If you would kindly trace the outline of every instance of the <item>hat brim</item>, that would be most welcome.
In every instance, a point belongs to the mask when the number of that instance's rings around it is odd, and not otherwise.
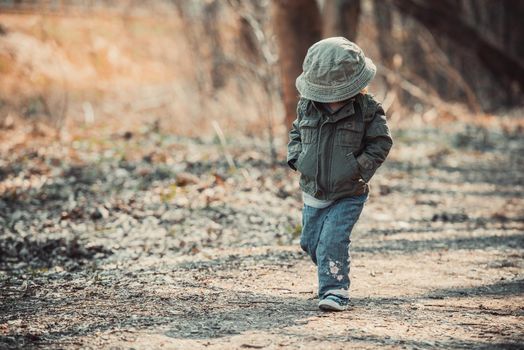
[[[311,83],[307,81],[303,73],[297,77],[295,85],[301,96],[307,99],[325,103],[336,102],[348,99],[356,95],[365,88],[376,75],[376,67],[372,61],[372,60],[366,57],[365,60],[365,66],[357,77],[351,81],[345,82],[343,84],[326,86]]]

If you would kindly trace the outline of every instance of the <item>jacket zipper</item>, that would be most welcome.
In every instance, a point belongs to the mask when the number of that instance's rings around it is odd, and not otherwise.
[[[321,124],[318,135],[317,144],[317,153],[316,157],[317,161],[316,164],[315,187],[315,193],[319,192],[318,191],[318,179],[319,165],[319,161],[320,153],[319,155],[320,140],[322,133],[322,127],[326,125],[329,121],[329,118],[325,118],[327,119]],[[330,153],[328,156],[328,164],[326,176],[327,180],[326,186],[324,194],[330,193],[331,186],[329,180],[331,174],[332,158]],[[329,140],[329,144],[328,151],[332,152],[333,145],[334,141],[332,136]]]
[[[332,188],[330,179],[331,177],[331,171],[333,160],[333,154],[334,140],[336,136],[336,128],[329,141],[329,145],[328,149],[330,153],[329,156],[329,162],[327,174],[328,174],[327,179],[326,193],[331,193]]]
[[[316,159],[316,165],[315,184],[315,194],[318,193],[318,179],[319,163],[319,159],[320,155],[319,152],[320,142],[322,131],[322,127],[326,124],[328,120],[325,120],[321,125],[317,136],[317,140]]]

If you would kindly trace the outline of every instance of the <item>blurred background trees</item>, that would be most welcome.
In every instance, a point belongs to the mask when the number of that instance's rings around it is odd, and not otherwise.
[[[308,49],[311,44],[321,39],[322,35],[322,23],[318,6],[316,1],[312,0],[291,0],[287,1],[272,1],[273,9],[273,29],[277,38],[283,100],[285,109],[285,118],[286,124],[289,128],[292,122],[295,118],[297,101],[297,92],[295,86],[295,79],[302,71],[302,62]]]
[[[416,21],[416,25],[423,28],[424,32],[415,42],[415,50],[421,50],[424,64],[413,64],[416,73],[435,87],[440,95],[447,99],[454,100],[468,99],[472,108],[475,96],[480,108],[490,110],[502,105],[509,106],[521,103],[522,92],[524,85],[524,66],[522,45],[517,44],[523,42],[524,26],[520,19],[524,14],[524,3],[520,1],[451,0],[441,1],[412,1],[392,0],[387,4],[402,17]],[[444,63],[449,67],[448,71],[437,69],[440,65],[433,52],[438,50],[442,52]],[[430,40],[424,41],[425,36]]]
[[[412,105],[420,101],[435,105],[436,98],[454,102],[464,102],[473,112],[492,111],[502,107],[517,106],[522,103],[522,93],[524,86],[524,56],[519,42],[524,42],[524,25],[520,19],[524,14],[524,4],[520,1],[447,0],[443,1],[397,0],[384,1],[338,0],[320,1],[321,8],[316,12],[311,10],[297,11],[295,7],[316,8],[317,1],[274,1],[279,16],[274,16],[277,39],[279,43],[285,106],[288,126],[293,114],[293,102],[286,98],[286,90],[292,90],[289,81],[301,71],[287,63],[288,48],[304,57],[305,51],[302,47],[294,48],[287,41],[300,39],[301,43],[313,44],[318,37],[312,36],[299,25],[293,24],[299,11],[301,20],[318,25],[322,22],[322,37],[341,35],[366,45],[368,40],[373,41],[370,45],[378,50],[379,56],[374,58],[381,66],[385,93],[390,92],[393,99],[404,105]],[[362,5],[373,8],[359,27]]]
[[[80,127],[106,126],[111,129],[125,121],[126,129],[156,122],[162,128],[181,134],[213,133],[212,120],[227,132],[239,132],[249,135],[283,135],[294,118],[297,95],[294,85],[308,46],[323,37],[341,35],[357,42],[378,65],[378,74],[370,90],[381,99],[393,120],[438,113],[495,113],[521,107],[524,81],[523,2],[518,0],[491,1],[487,0],[279,0],[267,1],[226,0],[90,1],[26,1],[0,0],[0,126],[5,129],[26,121],[45,124],[62,131]]]

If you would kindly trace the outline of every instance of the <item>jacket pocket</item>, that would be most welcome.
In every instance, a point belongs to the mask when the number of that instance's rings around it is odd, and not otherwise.
[[[364,126],[362,123],[358,123],[354,120],[350,120],[344,122],[337,126],[336,133],[336,144],[345,147],[358,148],[362,141]]]
[[[351,173],[351,180],[356,181],[360,180],[361,178],[358,161],[357,161],[355,156],[354,156],[353,152],[349,152],[351,153],[346,154],[346,158],[347,158],[350,165]]]
[[[351,189],[355,188],[360,181],[362,181],[361,178],[357,160],[352,152],[337,152],[336,157],[337,162],[334,165],[332,172],[333,177],[332,180],[332,188],[334,192],[346,192]]]
[[[319,121],[319,119],[302,119],[299,123],[299,129],[301,137],[301,142],[304,144],[316,143],[317,139],[318,132],[317,128]]]
[[[316,175],[316,168],[315,145],[309,145],[304,147],[297,160],[295,163],[295,165],[298,171],[307,178],[311,179],[315,179]]]

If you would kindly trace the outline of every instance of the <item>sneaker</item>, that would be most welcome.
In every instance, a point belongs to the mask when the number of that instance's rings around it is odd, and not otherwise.
[[[318,305],[321,310],[326,311],[343,311],[347,309],[348,307],[349,299],[330,294],[320,300]]]

